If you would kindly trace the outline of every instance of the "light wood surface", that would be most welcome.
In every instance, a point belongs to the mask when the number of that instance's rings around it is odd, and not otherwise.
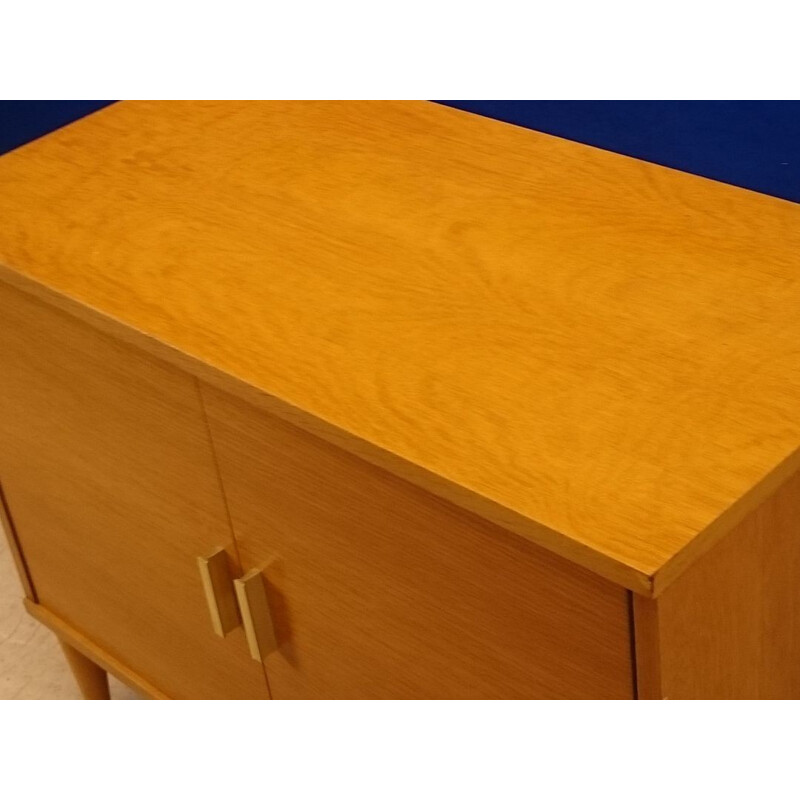
[[[237,561],[195,381],[109,339],[89,327],[0,283],[0,353],[0,468],[6,500],[40,605],[172,697],[268,697],[264,671],[249,658],[241,629],[220,640],[211,629],[195,558],[223,545]]]
[[[60,643],[66,643],[98,665],[119,682],[135,692],[141,697],[162,700],[172,698],[142,676],[128,665],[121,662],[113,655],[105,650],[94,641],[48,610],[40,604],[25,599],[24,606],[30,616],[39,623],[38,628],[43,630],[48,629],[54,633]],[[74,678],[70,677],[74,683]]]
[[[284,422],[213,389],[201,387],[244,569],[262,570],[279,647],[265,661],[273,698],[622,698],[633,696],[627,591],[528,542],[428,494]]]
[[[79,690],[67,665],[57,639],[50,630],[26,612],[22,600],[23,590],[15,574],[14,562],[6,538],[0,534],[0,700],[25,699],[80,699]],[[113,675],[109,679],[112,699],[135,699],[140,696]]]
[[[244,576],[235,580],[235,589],[240,608],[251,657],[261,662],[271,653],[277,649],[277,642],[273,620],[265,585],[260,569],[252,569]]]
[[[800,209],[794,204],[429,103],[129,103],[115,105],[0,158],[0,271],[10,280],[117,330],[165,356],[362,456],[641,593],[662,590],[799,465],[800,317]]]
[[[65,641],[60,640],[60,645],[84,700],[107,700],[111,699],[107,672],[100,666]]]
[[[637,653],[637,673],[648,697],[667,697],[671,699],[800,699],[800,474],[795,475],[712,550],[691,567],[656,599],[635,597]]]
[[[197,561],[204,590],[212,627],[217,636],[223,637],[241,625],[242,621],[234,588],[229,555],[224,548],[220,548],[208,557],[198,557]]]

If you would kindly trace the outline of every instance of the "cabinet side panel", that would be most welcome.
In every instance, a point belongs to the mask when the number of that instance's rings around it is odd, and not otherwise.
[[[762,571],[764,586],[762,594],[763,610],[763,635],[761,681],[761,697],[765,699],[800,698],[800,472],[777,492],[770,502],[769,507],[758,519],[762,529]]]
[[[669,699],[800,699],[800,474],[795,474],[716,546],[673,583],[654,601],[643,600],[635,604],[635,612],[653,602],[657,611],[651,618],[637,617],[636,637],[652,635],[655,625],[660,654],[661,692]]]
[[[274,698],[631,698],[633,693],[627,590],[457,508],[313,436],[218,391],[203,386],[206,407],[244,569],[264,569],[279,648],[265,659]]]

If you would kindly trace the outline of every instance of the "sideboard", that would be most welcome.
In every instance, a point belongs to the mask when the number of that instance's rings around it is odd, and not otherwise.
[[[85,698],[106,698],[108,671],[149,697],[253,699],[414,698],[648,699],[800,698],[800,208],[796,204],[426,102],[121,102],[0,157],[0,512],[17,562],[26,609],[57,635]]]

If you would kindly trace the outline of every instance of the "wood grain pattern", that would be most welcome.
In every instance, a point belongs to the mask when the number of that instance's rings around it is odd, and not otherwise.
[[[244,569],[263,570],[279,649],[265,658],[273,698],[622,698],[633,696],[627,594],[626,590],[424,492],[280,420],[213,389],[201,387]]]
[[[799,208],[794,204],[436,105],[423,103],[129,103],[113,106],[0,158],[0,264],[5,279],[47,295],[105,325],[124,323],[127,335],[213,381],[433,491],[639,592],[650,592],[653,576],[670,563],[664,587],[800,463],[800,347]]]
[[[45,627],[27,613],[21,599],[22,591],[16,576],[14,562],[7,540],[0,534],[0,700],[19,699],[79,699],[79,692],[65,661],[57,638]],[[137,695],[113,677],[109,680],[112,699],[136,699]]]
[[[650,696],[663,696],[672,699],[800,699],[800,472],[795,475],[714,548],[695,563],[656,599],[636,598],[637,671]]]
[[[264,672],[248,658],[241,629],[222,641],[211,630],[195,558],[223,545],[236,557],[195,382],[103,336],[90,328],[0,283],[0,462],[4,492],[38,600],[44,607],[172,697],[268,697]]]

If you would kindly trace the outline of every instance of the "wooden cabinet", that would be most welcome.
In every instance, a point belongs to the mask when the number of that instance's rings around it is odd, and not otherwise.
[[[313,436],[134,351],[58,311],[0,283],[3,402],[0,406],[3,491],[38,604],[142,679],[135,684],[155,687],[167,697],[268,697],[262,663],[251,658],[240,625],[225,639],[213,634],[195,559],[225,545],[232,568],[230,579],[254,569],[262,573],[278,647],[264,659],[273,698],[631,698],[634,692],[629,636],[628,594],[624,589],[418,489]],[[236,543],[229,528],[221,486],[226,496]],[[214,450],[222,483],[216,478]]]
[[[32,614],[57,632],[86,696],[102,696],[105,669],[154,697],[307,698],[613,698],[800,697],[800,279],[800,210],[796,205],[427,103],[125,103],[112,106],[0,159],[0,505]]]
[[[240,628],[224,640],[213,633],[195,559],[225,546],[235,564],[236,552],[228,523],[195,381],[0,283],[0,473],[5,500],[38,603],[163,693],[175,698],[268,697],[263,670],[249,658]]]

